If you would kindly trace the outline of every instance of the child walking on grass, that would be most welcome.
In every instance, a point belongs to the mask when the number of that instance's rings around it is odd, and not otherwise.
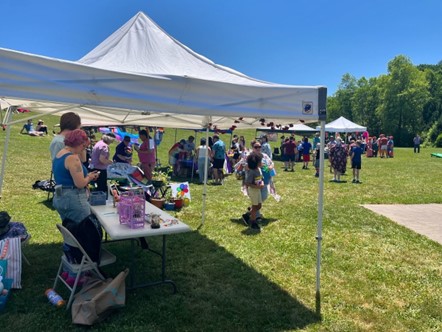
[[[245,184],[247,188],[248,195],[251,201],[250,221],[248,223],[252,229],[260,231],[260,227],[256,221],[256,217],[257,211],[261,210],[262,204],[262,199],[261,190],[264,186],[263,178],[262,173],[260,168],[262,163],[262,158],[260,154],[253,152],[247,157],[247,161],[248,169],[245,175]]]
[[[353,171],[353,179],[352,183],[361,183],[359,177],[361,167],[362,157],[361,159],[362,154],[361,141],[359,140],[357,141],[356,142],[356,146],[353,147],[350,153],[351,163],[351,164]]]

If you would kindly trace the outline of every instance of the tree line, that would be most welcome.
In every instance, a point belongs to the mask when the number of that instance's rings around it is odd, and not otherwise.
[[[327,118],[328,122],[342,116],[361,125],[366,126],[371,136],[378,136],[382,133],[393,136],[396,146],[411,146],[413,138],[416,134],[420,135],[426,144],[442,146],[442,60],[436,65],[422,65],[414,66],[408,57],[400,54],[388,63],[388,74],[368,79],[364,77],[357,79],[349,73],[343,75],[341,82],[336,93],[328,98],[327,105]]]

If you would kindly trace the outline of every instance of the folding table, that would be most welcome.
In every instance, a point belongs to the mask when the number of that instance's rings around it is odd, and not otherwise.
[[[165,284],[171,284],[175,294],[176,290],[176,284],[171,280],[166,278],[165,274],[166,270],[166,236],[179,233],[190,232],[191,228],[183,222],[175,218],[169,214],[146,201],[145,210],[145,214],[159,214],[161,219],[160,228],[156,229],[151,228],[150,224],[146,223],[143,228],[136,228],[132,229],[128,225],[120,224],[117,209],[110,204],[95,206],[91,206],[91,209],[112,241],[125,240],[131,240],[132,261],[129,279],[130,282],[129,289]],[[153,252],[161,256],[162,261],[161,280],[150,282],[135,284],[136,269],[135,244],[136,240],[140,240],[143,249]],[[162,249],[161,253],[150,249],[145,238],[152,236],[162,236]]]

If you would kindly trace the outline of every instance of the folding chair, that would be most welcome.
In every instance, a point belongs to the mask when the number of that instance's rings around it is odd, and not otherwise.
[[[103,248],[101,250],[101,257],[99,266],[96,262],[93,262],[89,256],[77,240],[70,231],[60,224],[56,224],[63,237],[65,243],[72,247],[79,249],[83,255],[80,264],[70,263],[65,254],[61,258],[61,262],[54,283],[53,288],[55,291],[58,280],[61,280],[64,285],[69,289],[71,293],[66,308],[68,310],[72,303],[77,286],[82,273],[82,272],[91,271],[97,275],[100,279],[104,280],[105,278],[99,270],[99,267],[111,264],[116,261],[116,256]],[[72,287],[62,278],[61,274],[63,266],[64,266],[72,272],[76,274],[74,285]]]
[[[31,236],[29,233],[28,235],[25,239],[21,241],[21,244],[22,248],[28,244],[31,237]],[[25,255],[24,254],[22,249],[22,257],[25,262],[30,266],[31,265],[29,261]]]

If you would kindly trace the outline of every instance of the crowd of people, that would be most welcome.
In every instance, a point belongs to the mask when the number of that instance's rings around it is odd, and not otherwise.
[[[296,141],[294,134],[288,137],[281,136],[281,146],[273,152],[266,134],[252,141],[247,145],[244,136],[233,135],[229,148],[216,133],[207,140],[203,136],[196,147],[194,136],[179,140],[168,151],[169,161],[175,175],[180,176],[182,169],[190,168],[197,170],[200,184],[211,178],[214,185],[222,185],[226,169],[234,173],[241,181],[241,191],[250,198],[250,207],[242,216],[243,221],[253,229],[260,230],[259,224],[262,219],[261,210],[263,203],[270,194],[278,201],[273,179],[276,174],[272,159],[274,153],[280,154],[284,164],[284,172],[294,172],[296,163],[302,164],[302,170],[309,170],[310,163],[315,169],[314,177],[319,177],[321,141],[318,132],[310,141],[308,136]],[[108,193],[107,182],[107,167],[115,162],[133,164],[134,152],[138,153],[139,165],[147,179],[151,179],[157,162],[156,155],[156,145],[148,130],[139,130],[140,145],[131,142],[131,138],[126,135],[118,145],[112,158],[109,146],[117,139],[112,132],[103,134],[100,140],[94,144],[90,152],[88,169],[83,165],[89,160],[85,150],[91,143],[86,133],[81,128],[81,119],[76,113],[70,112],[63,115],[60,120],[60,133],[53,138],[50,148],[54,178],[57,184],[53,203],[61,218],[81,221],[91,213],[87,198],[87,188],[89,183],[94,182],[97,190]],[[343,182],[340,176],[346,173],[348,159],[352,169],[353,183],[361,183],[360,176],[363,153],[368,157],[394,158],[394,144],[393,137],[382,134],[378,138],[361,135],[348,134],[343,138],[337,133],[336,137],[329,135],[325,143],[325,157],[330,161],[330,171],[333,175],[332,182]],[[413,141],[415,154],[420,152],[421,138],[417,134]],[[31,119],[23,127],[22,131],[34,132]],[[38,130],[47,135],[47,128],[41,119],[38,125]]]

